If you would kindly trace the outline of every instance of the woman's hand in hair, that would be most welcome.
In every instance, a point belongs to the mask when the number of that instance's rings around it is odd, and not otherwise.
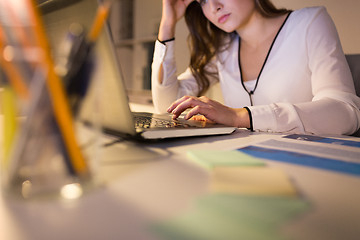
[[[176,101],[168,108],[168,112],[173,114],[174,119],[178,118],[185,110],[190,109],[190,111],[186,114],[185,119],[189,119],[192,118],[196,120],[202,120],[203,117],[199,117],[198,114],[202,115],[208,120],[225,125],[246,128],[250,128],[250,121],[247,109],[241,108],[237,109],[228,107],[216,101],[210,99],[204,96],[199,98],[190,96],[184,96]]]
[[[186,9],[189,4],[195,0],[163,0],[162,3],[162,18],[160,23],[159,34],[158,36],[159,40],[163,41],[174,37],[175,33],[175,27],[177,22],[184,16],[185,12]]]

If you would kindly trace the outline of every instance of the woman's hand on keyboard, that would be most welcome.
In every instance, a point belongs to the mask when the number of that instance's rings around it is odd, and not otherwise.
[[[175,101],[166,111],[173,114],[173,119],[177,119],[185,110],[190,109],[188,113],[185,115],[185,119],[189,119],[193,117],[197,120],[200,116],[196,117],[198,114],[203,115],[206,119],[216,123],[224,124],[225,125],[239,127],[243,127],[247,128],[250,127],[250,122],[249,115],[247,110],[243,108],[239,108],[237,109],[228,107],[216,101],[212,100],[207,97],[203,96],[201,97],[185,96]]]

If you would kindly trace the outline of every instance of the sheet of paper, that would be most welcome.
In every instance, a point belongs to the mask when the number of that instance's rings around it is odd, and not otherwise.
[[[290,196],[297,196],[297,191],[286,174],[282,170],[268,167],[217,167],[212,170],[211,189],[213,192],[222,193],[245,194],[255,195]]]
[[[217,166],[264,166],[264,161],[247,154],[234,150],[235,151],[209,150],[192,150],[187,152],[187,157],[196,163],[205,168],[210,169]]]
[[[360,148],[360,141],[355,141],[343,139],[334,138],[324,137],[313,135],[296,134],[292,134],[290,135],[285,136],[282,138],[292,139],[302,141],[314,142],[323,143],[333,144],[347,146]]]

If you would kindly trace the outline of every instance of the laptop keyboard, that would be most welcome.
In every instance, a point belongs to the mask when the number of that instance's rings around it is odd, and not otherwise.
[[[191,127],[190,125],[174,120],[168,120],[160,119],[152,117],[138,116],[134,116],[135,127],[138,128],[182,128],[186,128]]]

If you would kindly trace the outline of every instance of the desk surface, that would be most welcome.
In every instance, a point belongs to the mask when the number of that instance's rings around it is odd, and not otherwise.
[[[138,239],[158,239],[155,235],[149,233],[146,227],[149,222],[175,215],[183,211],[197,198],[208,191],[209,173],[191,162],[186,157],[186,151],[190,149],[221,149],[230,150],[268,139],[277,138],[281,135],[273,134],[250,133],[246,130],[239,130],[230,136],[223,136],[185,139],[173,141],[145,144],[126,142],[119,142],[103,149],[96,173],[98,181],[106,183],[89,191],[76,201],[20,201],[0,196],[0,239]],[[360,178],[355,176],[267,160],[265,160],[268,166],[279,168],[285,171],[305,198],[311,203],[311,209],[299,218],[287,224],[282,231],[285,236],[289,236],[293,239],[357,239],[360,234],[359,220],[360,216]],[[113,138],[109,136],[103,136],[101,141],[112,142]],[[359,141],[356,137],[348,139]]]

